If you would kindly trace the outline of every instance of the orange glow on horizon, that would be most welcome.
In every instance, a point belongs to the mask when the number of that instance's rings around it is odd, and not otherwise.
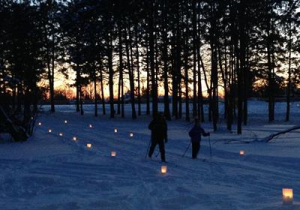
[[[54,85],[55,93],[65,96],[68,100],[74,100],[76,97],[76,87],[74,87],[75,74],[71,69],[69,72],[70,76],[67,80],[64,75],[63,75],[57,71],[56,72]],[[93,100],[95,97],[94,92],[94,86],[92,83],[82,88],[83,93]],[[158,96],[163,98],[165,91],[162,81],[158,86]],[[104,96],[105,100],[109,100],[110,95],[109,94],[109,88],[108,84],[104,84]],[[114,83],[114,99],[118,99],[118,84],[116,80]],[[140,79],[141,83],[141,90],[147,87],[146,82],[146,78],[143,77]],[[46,79],[40,82],[38,86],[45,87],[49,87],[48,80]],[[207,89],[203,81],[202,86],[203,91],[202,93],[204,97],[208,97]],[[192,98],[193,90],[193,84],[189,84],[189,98]],[[220,97],[224,99],[224,92],[223,88],[219,88],[218,92]],[[125,82],[124,89],[124,93],[129,92],[130,90],[129,85]],[[97,95],[100,95],[101,93],[100,83],[98,81],[97,86]],[[182,93],[182,97],[185,98],[185,87],[181,88]],[[46,99],[50,99],[50,94],[48,90],[46,93]],[[168,95],[170,96],[172,95],[171,90]],[[137,81],[135,84],[135,89],[137,86]]]
[[[71,100],[76,98],[76,88],[74,87],[67,87],[66,85],[64,89],[62,85],[61,86],[55,87],[55,92],[58,93],[63,93],[66,97],[67,99]],[[104,88],[104,96],[105,100],[109,100],[109,91],[108,87],[106,88]],[[158,95],[159,97],[163,97],[165,93],[165,92],[164,88],[158,88]],[[223,89],[219,89],[218,93],[220,98],[224,98],[224,93]],[[118,97],[117,84],[116,87],[114,89],[114,99],[117,99]],[[46,92],[46,99],[50,99],[50,91]],[[193,89],[192,91],[192,88],[189,92],[189,98],[192,98]],[[204,97],[208,97],[208,93],[206,91],[202,93]],[[185,98],[185,91],[186,90],[182,89],[182,97]],[[90,98],[94,99],[94,93],[92,93],[92,97]],[[98,90],[97,93],[98,94],[102,93]],[[169,96],[171,96],[171,93],[169,93]]]

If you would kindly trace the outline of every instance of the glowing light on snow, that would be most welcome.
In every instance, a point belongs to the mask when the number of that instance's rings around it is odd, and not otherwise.
[[[64,120],[64,123],[67,124],[69,122],[66,120]]]
[[[133,137],[133,133],[131,131],[130,136],[131,137]]]
[[[283,204],[292,204],[293,202],[293,189],[285,188],[282,189],[282,194]]]
[[[92,144],[89,143],[85,146],[88,148],[92,148]]]
[[[240,150],[240,156],[244,156],[245,155],[245,151],[244,150]]]
[[[77,141],[77,137],[75,135],[73,138],[73,141]]]
[[[117,133],[118,131],[116,127],[114,130],[114,133]]]
[[[50,133],[53,131],[50,129],[47,131]]]
[[[40,122],[37,124],[40,126],[43,124]]]
[[[63,133],[59,133],[59,136],[63,136]]]
[[[115,151],[111,151],[111,157],[115,157],[116,156],[116,152]]]
[[[167,166],[163,165],[162,167],[161,165],[161,172],[162,174],[166,174],[167,172]]]
[[[94,126],[91,124],[89,124],[89,128],[92,128]]]

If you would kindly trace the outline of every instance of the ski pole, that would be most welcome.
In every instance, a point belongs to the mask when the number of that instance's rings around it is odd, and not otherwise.
[[[181,156],[184,157],[189,148],[191,144],[191,142],[190,142],[183,155]]]
[[[147,157],[151,143],[151,139],[150,139],[147,150],[145,157],[146,159]]]
[[[210,153],[210,158],[212,158],[212,153],[211,144],[210,137],[209,135],[209,139]]]

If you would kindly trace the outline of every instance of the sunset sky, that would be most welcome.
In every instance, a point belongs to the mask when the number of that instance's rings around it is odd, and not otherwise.
[[[55,90],[62,90],[69,94],[65,94],[70,98],[71,98],[75,96],[76,91],[75,87],[71,87],[75,82],[75,72],[69,68],[68,72],[69,78],[65,78],[65,76],[57,70],[56,69],[55,76],[55,81],[54,86],[55,84]],[[118,89],[118,74],[115,75],[114,86],[114,96],[117,97]],[[146,87],[146,76],[144,72],[142,72],[141,75],[141,90],[143,86],[145,89]],[[124,75],[125,81],[124,93],[131,89],[129,88],[128,75],[126,75],[128,74]],[[108,98],[109,96],[108,81],[105,81],[104,90],[105,98]],[[160,83],[158,89],[159,95],[163,97],[165,89],[164,91],[163,83]],[[203,80],[202,84],[203,92],[203,96],[207,96],[207,89],[205,84]],[[49,85],[47,79],[43,79],[45,80],[42,80],[41,84],[45,84]],[[97,87],[98,95],[100,90],[101,92],[100,86],[99,82]],[[193,89],[193,85],[191,83],[188,87],[192,90]],[[220,95],[222,95],[223,90],[220,90]],[[134,86],[137,87],[137,81]],[[183,88],[182,91],[185,91],[185,88]],[[190,91],[190,96],[192,93],[192,91]]]

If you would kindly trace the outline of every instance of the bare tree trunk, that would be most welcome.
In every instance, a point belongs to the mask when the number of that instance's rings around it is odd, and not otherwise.
[[[54,73],[52,73],[48,76],[52,79],[49,79],[50,97],[51,111],[51,112],[55,112],[54,97]],[[51,72],[53,72],[52,70]]]
[[[119,82],[118,99],[118,115],[121,112],[121,116],[124,117],[124,97],[123,88],[124,90],[123,83],[123,50],[122,33],[121,26],[119,26]],[[122,104],[122,110],[121,110],[120,103]]]
[[[199,47],[198,54],[198,58],[200,62],[199,65],[199,73],[201,74],[200,70],[200,63],[204,74],[204,80],[206,85],[208,96],[209,103],[208,120],[211,121],[211,91],[212,87],[211,89],[211,83],[209,86],[208,81],[208,79],[206,74],[206,70],[202,59],[200,48]],[[202,117],[203,119],[202,123],[203,121],[204,123],[204,111],[202,111],[203,115]],[[202,93],[202,86],[201,88],[201,95]],[[203,104],[201,108],[202,110],[203,108]],[[200,78],[201,76],[200,74]]]
[[[197,33],[197,21],[196,4],[196,0],[193,0],[192,3],[192,14],[193,38],[193,117],[195,117],[197,116],[197,112],[200,113],[200,110],[197,110],[197,81],[196,83],[197,77],[197,48],[199,48]]]
[[[80,112],[82,116],[84,114],[83,105],[83,99],[82,86],[80,85],[79,93],[80,103]]]
[[[46,36],[45,38],[47,47],[46,52],[47,67],[48,73],[48,77],[50,93],[50,103],[51,109],[50,107],[51,112],[55,112],[54,93],[54,57],[54,51],[55,53],[54,44],[54,36],[52,36],[52,52],[50,52],[50,49],[48,37]],[[45,29],[45,33],[47,34],[46,27]],[[52,57],[52,61],[51,59]]]
[[[186,108],[186,121],[190,121],[190,117],[189,104],[189,88],[188,86],[189,82],[188,84],[189,79],[188,74],[188,61],[189,63],[188,58],[188,39],[187,34],[188,36],[188,31],[186,32],[185,43],[184,58],[185,62],[184,60],[185,66],[184,65],[185,75],[184,81],[185,85],[185,92]]]
[[[238,68],[238,113],[237,132],[238,134],[242,134],[242,127],[243,113],[244,91],[245,86],[244,81],[244,74],[246,67],[246,48],[245,35],[246,37],[245,28],[245,24],[244,20],[245,16],[245,9],[244,0],[241,0],[239,8],[239,26],[240,44],[240,48],[238,56],[240,61],[240,68]]]
[[[140,90],[141,92],[140,87],[141,87],[140,82],[140,72],[139,55],[139,44],[138,29],[136,25],[135,28],[135,38],[136,44],[135,42],[136,48],[136,58],[137,74],[138,78],[137,79],[138,85],[137,89],[138,93],[137,92],[138,96],[138,116],[141,116],[141,95]]]
[[[98,115],[98,108],[97,93],[97,84],[96,73],[95,64],[93,67],[94,75],[93,74],[94,83],[94,97],[95,97],[94,99],[95,113],[94,112],[96,118]]]
[[[164,61],[164,87],[165,91],[164,100],[164,114],[167,120],[171,120],[171,117],[169,105],[169,95],[168,90],[169,92],[168,81],[168,70],[167,61]]]
[[[271,15],[269,10],[271,10],[270,7],[271,7],[269,1],[266,1],[266,8],[268,17],[267,24],[267,53],[268,71],[268,86],[269,104],[268,109],[269,107],[269,122],[272,122],[274,119],[274,95],[273,86],[274,74],[273,70],[274,66],[273,65],[272,58],[273,50],[270,48],[274,47],[272,45],[273,43],[271,33],[271,19],[270,15]]]
[[[104,90],[103,80],[103,76],[102,63],[100,66],[100,81],[101,91],[102,111],[103,115],[106,115],[105,101]]]
[[[182,117],[182,101],[183,103],[182,99],[182,95],[181,80],[182,80],[181,77],[180,75],[178,85],[179,92],[178,99],[179,111],[178,116],[180,120]]]
[[[112,45],[112,41],[110,37],[111,35],[110,33],[108,36],[108,61],[109,79],[109,85],[110,103],[110,118],[114,118],[115,114],[114,105],[114,95],[113,84],[114,86],[113,79],[114,73],[113,68],[113,64]]]
[[[123,72],[122,67],[123,63],[122,54],[123,53],[122,50],[122,40],[121,35],[122,37],[121,30],[121,26],[118,26],[119,32],[118,34],[119,38],[119,44],[118,42],[119,46],[119,73],[118,90],[118,97],[117,112],[118,116],[121,112],[121,89],[122,83],[121,85],[122,74],[122,70]]]
[[[119,75],[118,86],[118,90],[117,97],[118,95],[117,104],[117,114],[119,115],[121,112],[121,85],[122,87],[121,81],[122,77],[120,72],[119,70]]]
[[[204,113],[203,100],[202,87],[202,83],[201,70],[200,61],[199,56],[200,58],[200,52],[199,54],[200,49],[198,48],[197,47],[198,66],[198,118],[202,121],[200,122],[204,122],[205,118],[204,120]]]
[[[164,43],[163,52],[163,56],[162,54],[164,65],[163,69],[164,85],[165,92],[164,97],[164,114],[167,120],[171,120],[171,117],[169,103],[169,95],[168,76],[168,56],[167,31],[166,27],[167,25],[167,0],[165,0],[164,3],[164,10],[163,35],[163,45]]]
[[[236,26],[236,17],[237,9],[235,5],[233,0],[231,0],[230,7],[230,39],[231,37],[230,44],[230,70],[229,68],[230,74],[230,79],[231,83],[229,86],[229,99],[228,114],[227,129],[230,130],[232,129],[232,126],[233,122],[235,116],[236,118],[236,96],[237,84],[236,79],[237,71],[239,68],[239,62],[237,58],[238,53],[239,53],[238,49],[238,45],[237,32],[238,30]]]
[[[174,56],[175,62],[174,60],[175,67],[173,75],[173,114],[175,117],[177,119],[181,117],[180,114],[182,110],[181,103],[181,86],[180,88],[181,80],[181,36],[180,19],[180,13],[179,8],[178,8],[176,16],[176,34],[175,39],[176,47],[174,44],[175,52],[175,58]],[[179,106],[179,111],[178,108],[178,104]]]
[[[146,57],[147,63],[146,69],[147,73],[147,81],[146,96],[146,114],[149,115],[150,115],[150,89],[149,91],[150,83],[150,60],[148,45],[147,45],[146,49],[147,53]]]
[[[290,104],[291,86],[291,73],[292,75],[291,68],[291,64],[292,46],[292,34],[291,17],[289,17],[289,35],[288,34],[289,38],[288,47],[289,52],[288,61],[288,80],[286,97],[287,97],[286,104],[287,102],[286,117],[286,121],[289,121],[290,117]]]
[[[231,86],[230,79],[230,75],[228,70],[229,66],[228,67],[227,52],[227,45],[228,47],[226,40],[225,43],[225,56],[224,75],[224,85],[225,109],[224,115],[227,123],[227,128],[230,132],[232,128],[231,126],[232,124],[232,116],[231,99],[231,89],[230,91]]]
[[[120,81],[121,81],[121,96],[122,94],[121,101],[121,105],[122,103],[121,110],[121,117],[124,118],[125,116],[125,107],[124,102],[125,104],[124,99],[124,83],[123,74],[122,72],[122,77]]]
[[[55,112],[55,108],[54,103],[55,105],[54,98],[54,78],[55,70],[54,72],[55,68],[55,38],[53,34],[52,36],[52,58],[51,79],[52,84],[50,88],[50,92],[51,104],[51,111],[54,112]]]
[[[243,97],[244,95],[243,106],[243,117],[244,125],[246,126],[248,122],[248,102],[249,84],[249,79],[248,77],[250,69],[249,56],[249,48],[247,45],[246,50],[245,66],[244,70],[245,69],[243,81],[244,81],[244,92]],[[248,41],[247,39],[246,42]]]
[[[154,7],[153,3],[151,3],[150,8],[149,27],[149,31],[150,35],[149,39],[150,57],[150,64],[151,76],[152,94],[152,106],[153,116],[155,116],[157,114],[158,110],[158,97],[156,80],[155,75],[156,75],[155,71],[155,67],[154,48],[155,50],[154,41]]]
[[[232,69],[234,69],[233,54],[233,45],[234,44],[230,43],[229,54],[229,65],[228,69],[229,73],[228,82],[228,90],[226,91],[228,96],[227,116],[227,128],[230,132],[232,130],[233,116],[233,107],[234,95],[233,84],[233,80],[234,74],[233,76],[234,70]]]
[[[134,80],[133,69],[133,65],[132,58],[133,60],[132,51],[131,52],[129,48],[131,48],[130,42],[131,40],[130,29],[128,29],[128,32],[129,38],[126,43],[126,52],[127,56],[128,70],[129,77],[130,89],[130,95],[132,110],[132,119],[136,119],[135,103],[134,90]],[[127,33],[125,31],[125,37],[127,37]],[[131,60],[130,58],[131,56]]]
[[[202,61],[200,49],[200,21],[201,7],[199,3],[198,5],[198,15],[197,19],[198,25],[197,23],[198,29],[196,35],[196,52],[197,56],[198,74],[198,118],[202,121],[200,122],[204,122],[205,118],[204,117],[203,96],[202,82],[201,69],[202,68],[204,73],[205,81],[205,83],[207,87],[207,89],[209,88],[208,85],[207,79],[206,77],[204,65]]]
[[[177,60],[179,52],[178,54],[178,52],[179,48],[177,47],[176,49],[175,44],[176,43],[173,43],[173,62],[174,64],[172,68],[173,68],[172,81],[172,90],[173,88],[172,95],[172,115],[176,118],[174,119],[178,119],[178,76],[179,60]],[[174,42],[176,41],[172,41]],[[179,58],[180,60],[180,57]]]
[[[215,10],[215,3],[212,3],[212,6],[211,11],[213,16],[211,20],[211,30],[210,34],[211,44],[211,76],[212,92],[212,96],[211,107],[213,123],[213,128],[215,132],[217,129],[218,113],[218,73],[217,46],[217,40],[216,35],[217,37],[216,28],[216,20],[214,16],[216,11]]]
[[[80,112],[80,82],[81,82],[79,69],[79,65],[77,62],[76,67],[76,112]]]

